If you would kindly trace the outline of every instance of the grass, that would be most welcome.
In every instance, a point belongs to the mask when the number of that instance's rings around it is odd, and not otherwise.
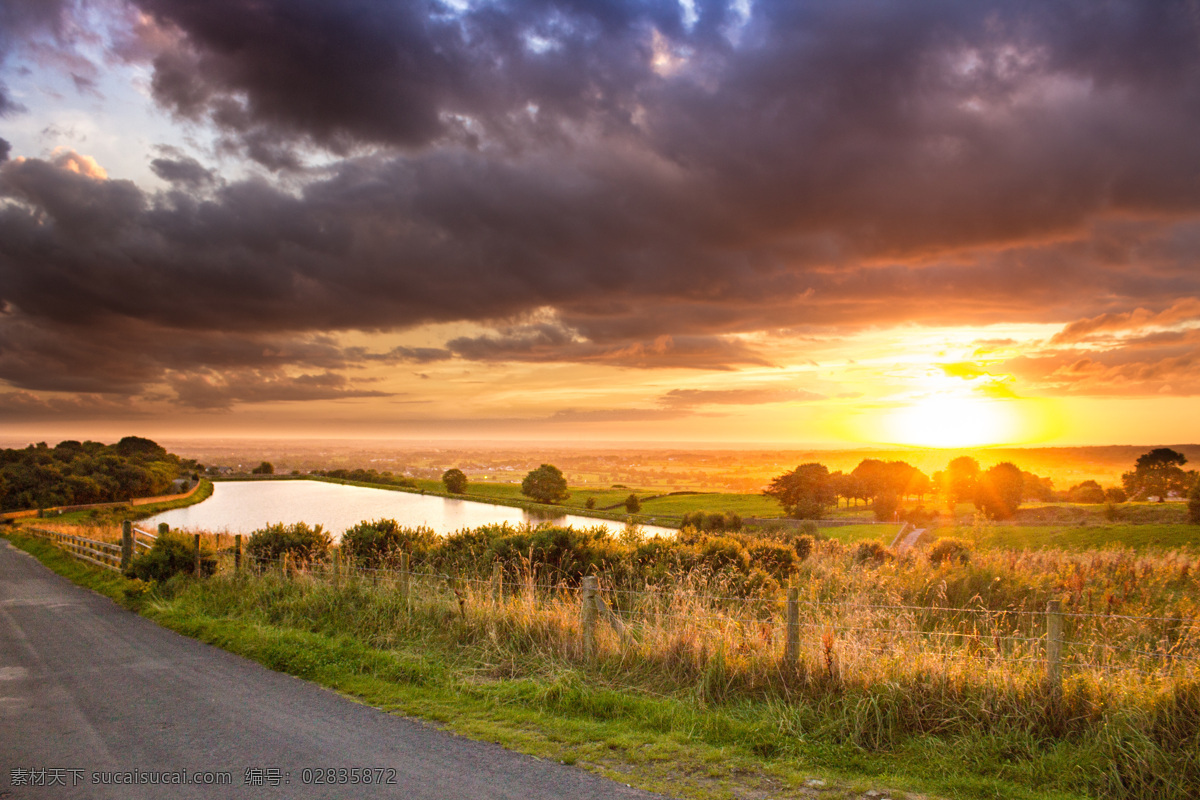
[[[49,516],[43,519],[25,518],[22,522],[35,525],[49,522],[71,525],[120,525],[122,520],[138,520],[145,519],[170,510],[189,506],[203,501],[212,495],[213,485],[209,479],[202,478],[196,491],[186,497],[162,502],[139,505],[125,505],[109,508],[87,509]]]
[[[1071,670],[1061,700],[1046,692],[1039,665],[1020,667],[1024,644],[1016,640],[1000,658],[945,659],[937,632],[974,626],[968,641],[990,647],[992,633],[977,624],[1021,624],[1057,594],[1068,611],[1192,617],[1200,599],[1193,572],[1200,564],[1192,554],[1136,555],[1127,550],[1084,553],[983,551],[964,564],[905,559],[863,565],[836,542],[828,542],[793,575],[803,592],[816,633],[805,635],[799,665],[782,669],[778,626],[755,614],[777,611],[769,597],[714,602],[708,596],[723,591],[717,577],[697,572],[671,590],[621,601],[622,612],[637,620],[635,641],[624,645],[605,631],[591,657],[581,647],[578,599],[565,587],[536,588],[533,571],[518,572],[499,603],[490,584],[462,568],[454,580],[415,577],[407,599],[394,576],[369,574],[332,581],[330,573],[220,575],[201,583],[177,578],[135,604],[166,625],[392,710],[437,720],[461,732],[620,777],[621,781],[695,797],[800,795],[805,778],[816,775],[837,785],[834,797],[871,786],[973,798],[1184,798],[1200,788],[1200,685],[1189,668],[1151,680],[1126,672]],[[1121,628],[1082,616],[1070,619],[1069,639],[1140,637],[1143,649],[1168,634],[1181,654],[1195,649],[1187,631],[1131,620]],[[989,609],[984,615],[888,611],[880,605]],[[898,624],[923,634],[917,639],[888,632]]]

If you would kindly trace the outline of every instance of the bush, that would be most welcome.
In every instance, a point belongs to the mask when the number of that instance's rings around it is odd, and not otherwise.
[[[596,501],[594,497],[588,497],[585,503],[585,508],[590,509],[595,509]]]
[[[1200,477],[1194,483],[1188,494],[1188,519],[1190,523],[1196,524],[1200,524]]]
[[[880,564],[892,557],[891,553],[880,543],[876,541],[865,541],[859,543],[854,551],[854,561],[859,564]]]
[[[705,537],[700,543],[699,549],[701,560],[714,572],[726,569],[732,569],[744,573],[748,572],[749,566],[749,559],[740,542],[735,539],[727,537]]]
[[[341,550],[354,559],[358,565],[371,569],[399,565],[399,557],[402,552],[420,556],[425,555],[439,543],[439,538],[435,532],[425,527],[410,528],[401,526],[395,519],[382,519],[373,521],[364,521],[347,530],[342,537]]]
[[[796,550],[784,544],[775,542],[760,542],[751,545],[748,549],[748,554],[751,564],[756,568],[763,570],[778,579],[782,579],[792,572],[798,561]]]
[[[945,538],[937,541],[929,550],[928,559],[933,565],[941,565],[945,563],[956,563],[966,564],[970,559],[970,551],[969,544],[964,540],[953,538]]]
[[[641,503],[635,494],[631,493],[624,501],[624,506],[628,514],[637,514],[641,509]]]
[[[276,523],[252,532],[246,547],[247,553],[258,562],[277,561],[286,552],[292,560],[301,563],[306,563],[325,558],[331,545],[331,539],[320,524],[311,527],[303,521],[291,524]]]
[[[1070,488],[1067,494],[1069,501],[1073,503],[1088,504],[1097,504],[1105,502],[1106,498],[1105,490],[1095,480],[1088,480]]]
[[[1120,487],[1113,486],[1105,489],[1105,497],[1109,503],[1118,504],[1126,502],[1128,498],[1128,496],[1124,489]]]
[[[712,532],[739,531],[743,528],[743,520],[739,515],[733,512],[717,512],[707,513],[700,511],[684,513],[681,522],[681,527],[691,527],[698,531]]]
[[[150,550],[134,559],[127,574],[142,581],[163,582],[178,574],[195,575],[195,546],[194,539],[182,533],[169,532],[158,536]],[[203,575],[213,575],[216,570],[216,559],[212,551],[202,547],[201,552],[201,570]]]
[[[795,538],[793,545],[795,551],[800,560],[806,560],[811,556],[815,549],[815,540],[812,535],[805,533]]]

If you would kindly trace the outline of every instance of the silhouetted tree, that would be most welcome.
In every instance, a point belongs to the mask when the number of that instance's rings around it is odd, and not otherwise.
[[[627,513],[634,514],[638,513],[641,509],[641,503],[635,494],[631,493],[625,500],[624,503]]]
[[[270,475],[274,475],[274,467],[270,462],[264,461],[259,465],[251,470],[252,474]]]
[[[1188,460],[1183,454],[1168,448],[1158,448],[1144,454],[1138,458],[1133,471],[1124,473],[1122,477],[1122,483],[1129,496],[1136,499],[1141,498],[1157,497],[1161,503],[1171,491],[1182,494],[1190,484],[1190,476],[1181,468]]]
[[[968,456],[961,456],[949,462],[943,476],[944,485],[941,487],[949,505],[953,506],[959,502],[973,499],[976,494],[976,487],[980,473],[980,468],[978,463],[975,459]]]
[[[835,498],[829,480],[830,476],[826,466],[818,463],[807,463],[799,466],[791,472],[776,477],[764,494],[778,499],[788,515],[797,518],[819,518],[826,507],[834,502]]]
[[[1012,516],[1020,506],[1022,495],[1022,486],[1023,482],[1021,470],[1011,463],[1003,462],[992,467],[980,476],[977,482],[975,506],[990,517],[997,519],[1006,519]]]

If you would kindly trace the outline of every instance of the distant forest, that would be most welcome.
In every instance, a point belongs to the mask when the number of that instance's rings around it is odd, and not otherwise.
[[[149,439],[130,436],[112,445],[91,441],[64,441],[52,448],[43,442],[20,449],[0,449],[0,511],[123,501],[138,497],[154,496],[168,493],[175,479],[181,477],[195,478],[202,467],[194,461],[181,459]]]

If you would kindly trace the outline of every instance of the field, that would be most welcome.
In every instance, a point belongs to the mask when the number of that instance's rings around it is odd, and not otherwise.
[[[898,526],[863,523],[819,528],[815,543],[791,528],[724,536],[684,533],[674,541],[495,528],[404,544],[407,561],[362,562],[349,550],[333,560],[268,564],[233,575],[229,537],[203,537],[223,567],[215,578],[125,587],[147,613],[179,629],[409,713],[460,723],[462,730],[564,760],[578,760],[650,788],[685,786],[696,798],[797,793],[813,772],[847,786],[873,784],[952,797],[1026,797],[1185,798],[1200,792],[1200,555],[1193,546],[1200,528],[1181,523],[1109,521],[1103,508],[1057,504],[1030,508],[1025,524],[992,523],[960,507],[935,532],[960,542],[939,558],[928,548],[898,557],[872,544],[889,544]],[[581,621],[580,575],[595,574],[623,633],[602,626],[589,646]],[[704,494],[662,498],[672,512],[747,509],[759,496]],[[1061,603],[1061,688],[1046,682],[1051,599]],[[1183,513],[1178,503],[1122,506],[1131,520],[1171,520]],[[795,587],[796,646],[791,650],[785,587]],[[111,526],[96,534],[112,541],[120,532]],[[475,484],[481,500],[495,489]],[[400,677],[368,681],[362,673]],[[514,486],[501,497],[519,503]]]

